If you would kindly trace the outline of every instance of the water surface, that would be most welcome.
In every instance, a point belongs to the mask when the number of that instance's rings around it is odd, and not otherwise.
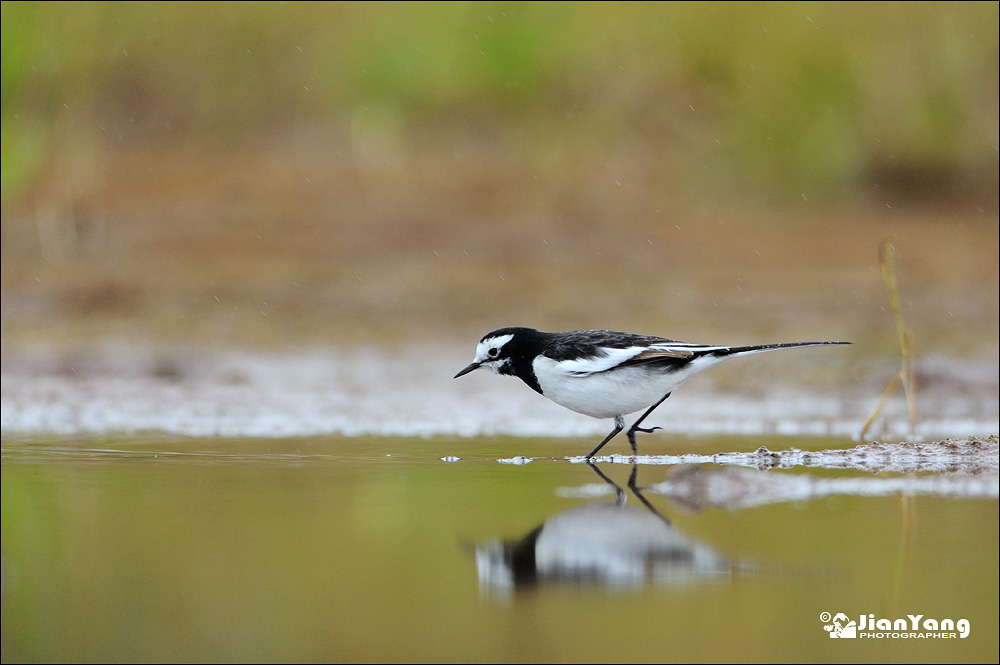
[[[639,495],[629,489],[630,464],[581,465],[563,458],[589,449],[590,439],[392,438],[197,439],[166,436],[26,439],[5,435],[3,450],[3,660],[157,660],[728,661],[994,661],[997,653],[998,509],[995,474],[873,474],[857,470],[737,468],[712,464],[635,467]],[[967,638],[830,639],[823,613],[898,619],[908,615],[969,620]],[[850,440],[778,437],[682,439],[648,437],[659,453],[848,448]],[[814,495],[753,505],[721,502],[709,487],[778,487],[804,476],[817,482],[847,481]],[[942,495],[921,480],[938,478],[981,482],[960,498]],[[918,483],[879,496],[856,488],[880,479]]]

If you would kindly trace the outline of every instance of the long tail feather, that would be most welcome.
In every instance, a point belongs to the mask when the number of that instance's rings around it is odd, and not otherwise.
[[[732,347],[714,351],[706,355],[713,355],[721,357],[726,357],[736,355],[741,355],[764,352],[788,348],[831,345],[840,345],[851,344],[851,342],[831,341],[824,341],[820,342],[803,342],[781,343]]]

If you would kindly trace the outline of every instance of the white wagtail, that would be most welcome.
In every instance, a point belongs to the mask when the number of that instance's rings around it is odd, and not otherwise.
[[[658,428],[643,428],[639,425],[682,383],[692,375],[728,359],[744,355],[794,347],[845,344],[850,342],[802,342],[744,346],[724,346],[693,344],[657,337],[605,330],[585,330],[549,333],[522,327],[507,327],[488,333],[478,343],[474,361],[456,374],[455,379],[483,366],[499,374],[516,376],[541,395],[573,411],[596,418],[614,418],[614,428],[587,456],[588,460],[625,427],[625,415],[647,408],[626,432],[634,454],[638,454],[635,432],[651,432]]]

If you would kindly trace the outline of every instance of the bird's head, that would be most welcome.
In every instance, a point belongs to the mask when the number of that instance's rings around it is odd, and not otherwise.
[[[521,333],[528,329],[516,328],[504,328],[486,334],[477,345],[474,361],[457,373],[454,378],[462,376],[482,367],[489,369],[498,374],[511,374],[514,349],[518,346],[516,341]]]

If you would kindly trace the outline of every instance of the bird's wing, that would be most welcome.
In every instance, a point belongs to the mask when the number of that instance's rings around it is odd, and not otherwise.
[[[715,352],[726,350],[730,347],[720,346],[712,346],[671,341],[667,343],[657,343],[643,349],[638,353],[622,362],[625,366],[650,363],[661,363],[666,365],[675,364],[683,364],[696,356],[710,355]],[[670,361],[682,361],[676,363]]]
[[[555,367],[567,375],[580,376],[607,371],[628,362],[648,349],[649,347],[637,346],[622,348],[615,348],[601,347],[598,354],[571,359],[555,361]]]
[[[601,354],[556,362],[559,369],[568,375],[579,376],[603,372],[622,366],[662,362],[669,364],[671,360],[684,361],[703,353],[728,348],[675,342],[666,342],[650,345],[633,346],[622,348],[600,347]]]
[[[688,345],[656,345],[642,350],[641,352],[630,358],[630,364],[644,362],[653,361],[666,358],[679,359],[684,359],[692,357],[696,352]]]

